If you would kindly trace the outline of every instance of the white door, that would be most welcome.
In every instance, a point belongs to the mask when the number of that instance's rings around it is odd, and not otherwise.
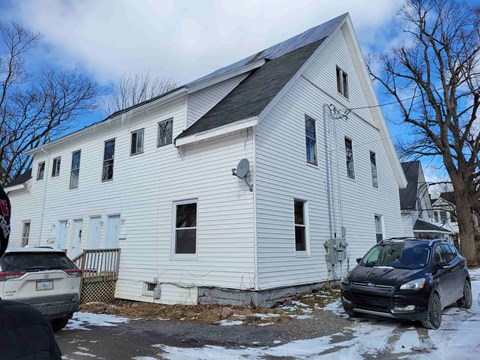
[[[90,225],[88,243],[88,248],[91,249],[98,249],[99,247],[100,235],[101,217],[100,216],[92,217],[90,219]]]
[[[57,230],[56,237],[55,247],[62,250],[67,249],[67,220],[61,220],[63,221],[59,221]]]
[[[120,226],[120,215],[110,215],[112,216],[108,216],[107,228],[106,232],[105,245],[106,248],[118,248],[119,244]]]
[[[82,250],[81,245],[82,230],[83,224],[83,220],[79,219],[75,220],[74,221],[72,235],[71,248],[70,246],[69,256],[72,258],[80,254]]]

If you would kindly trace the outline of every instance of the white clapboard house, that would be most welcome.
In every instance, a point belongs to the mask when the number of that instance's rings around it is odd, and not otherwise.
[[[398,189],[406,186],[406,181],[370,80],[349,15],[345,14],[158,97],[111,115],[103,121],[29,151],[34,156],[31,178],[15,181],[7,188],[13,203],[13,224],[12,241],[14,245],[53,246],[64,249],[72,259],[87,249],[121,248],[121,257],[115,295],[119,298],[166,303],[270,303],[292,292],[307,290],[341,275],[378,240],[403,234]]]

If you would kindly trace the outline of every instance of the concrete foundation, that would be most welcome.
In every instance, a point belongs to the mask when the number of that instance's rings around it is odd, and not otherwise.
[[[198,304],[215,304],[257,307],[270,307],[282,302],[287,298],[297,295],[311,293],[320,290],[326,286],[327,282],[320,282],[318,283],[285,287],[257,291],[249,289],[243,290],[219,288],[201,287],[198,288]],[[335,281],[327,283],[330,285],[339,286],[339,281]]]

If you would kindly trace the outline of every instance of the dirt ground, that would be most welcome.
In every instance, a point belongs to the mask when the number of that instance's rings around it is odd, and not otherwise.
[[[282,323],[292,319],[313,316],[327,305],[340,297],[340,292],[338,288],[329,287],[314,293],[290,298],[272,308],[251,308],[235,306],[213,305],[167,305],[116,299],[108,303],[89,303],[81,305],[80,311],[121,316],[133,319],[160,320],[185,320],[211,324],[217,324],[221,321],[231,322],[238,321],[248,324]]]

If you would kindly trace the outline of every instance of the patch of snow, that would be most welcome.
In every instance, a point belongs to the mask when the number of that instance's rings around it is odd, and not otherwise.
[[[261,323],[256,326],[258,326],[262,327],[267,326],[275,324],[270,322],[268,323]]]
[[[289,315],[289,317],[301,320],[305,319],[309,319],[315,317],[312,315]]]
[[[276,344],[280,344],[281,342],[281,340],[274,340],[273,343]]]
[[[83,356],[96,358],[96,355],[93,354],[80,352],[76,351],[77,352],[73,352],[72,355],[74,355]]]
[[[129,322],[131,319],[105,314],[98,314],[83,312],[76,312],[70,320],[65,328],[67,330],[91,330],[87,327],[96,326],[107,326],[105,327],[113,326],[117,326],[117,324]]]
[[[402,353],[406,352],[410,353],[413,349],[420,349],[422,345],[417,332],[415,331],[408,331],[404,333],[403,333],[400,338],[396,341],[393,351],[393,353]]]
[[[309,306],[299,301],[292,301],[292,304],[296,306],[304,307],[308,307]]]
[[[269,313],[267,314],[257,313],[252,315],[255,317],[257,317],[262,319],[274,317],[278,317],[280,316],[279,314]]]
[[[220,326],[231,326],[242,325],[243,323],[243,321],[239,320],[229,321],[231,320],[221,320],[219,323]]]
[[[157,360],[159,359],[147,356],[139,356],[131,358],[133,360]]]

